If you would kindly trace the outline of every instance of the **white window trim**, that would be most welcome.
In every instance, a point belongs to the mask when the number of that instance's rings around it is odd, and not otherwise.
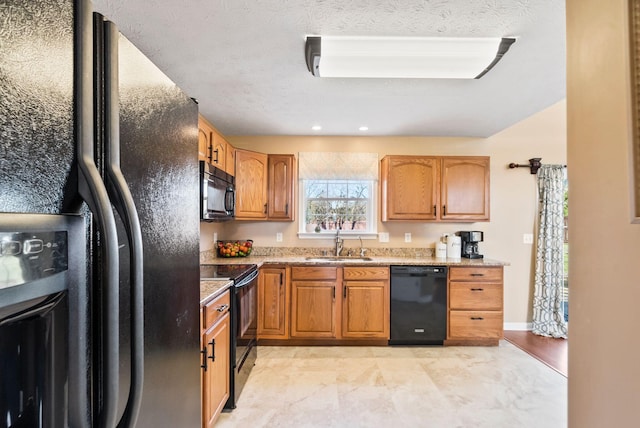
[[[368,221],[372,228],[370,231],[364,232],[360,231],[340,230],[340,236],[346,240],[362,238],[363,239],[378,239],[377,227],[378,225],[378,201],[379,185],[377,180],[372,180],[371,189],[371,207],[367,221]],[[336,231],[324,232],[308,232],[304,229],[306,225],[305,220],[305,208],[306,202],[305,191],[302,178],[298,186],[299,195],[298,196],[300,216],[298,222],[298,239],[331,239],[335,237]]]

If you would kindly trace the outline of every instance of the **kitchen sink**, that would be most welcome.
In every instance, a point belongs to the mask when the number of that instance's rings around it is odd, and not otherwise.
[[[309,256],[304,259],[311,261],[317,261],[319,262],[324,261],[370,261],[374,260],[370,257],[348,256]]]

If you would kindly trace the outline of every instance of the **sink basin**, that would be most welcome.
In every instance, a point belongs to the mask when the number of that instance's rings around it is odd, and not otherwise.
[[[370,261],[374,260],[370,257],[348,256],[310,256],[305,258],[306,260],[311,261],[319,261],[317,262],[326,261]]]

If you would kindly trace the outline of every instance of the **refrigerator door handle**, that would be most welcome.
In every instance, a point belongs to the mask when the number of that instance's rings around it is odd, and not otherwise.
[[[94,160],[94,135],[93,48],[92,14],[90,1],[83,0],[76,3],[74,71],[76,82],[74,90],[76,117],[76,137],[78,193],[87,204],[93,216],[93,224],[97,225],[100,235],[100,244],[102,249],[100,266],[95,266],[95,272],[101,275],[103,290],[105,348],[102,355],[104,369],[103,376],[111,381],[106,382],[101,398],[102,408],[98,417],[100,426],[114,426],[117,416],[117,410],[119,383],[118,377],[119,357],[119,265],[117,228],[108,193]],[[89,383],[87,377],[91,370],[89,363],[89,327],[90,323],[89,302],[90,291],[85,287],[78,287],[73,297],[75,310],[70,315],[70,347],[69,374],[69,416],[71,426],[91,426],[92,422]]]
[[[141,404],[144,372],[143,292],[143,246],[141,226],[135,204],[129,188],[120,168],[119,90],[118,69],[118,49],[119,31],[114,23],[105,20],[104,25],[105,77],[105,136],[104,140],[107,189],[116,209],[121,216],[126,232],[130,250],[131,333],[131,379],[128,399],[122,419],[118,423],[118,427],[135,427]]]

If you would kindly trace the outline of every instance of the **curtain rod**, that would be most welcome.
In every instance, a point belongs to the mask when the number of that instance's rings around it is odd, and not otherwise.
[[[533,158],[529,159],[529,164],[523,164],[511,163],[507,166],[511,169],[525,167],[530,168],[530,173],[532,174],[536,174],[539,168],[542,166],[541,162],[540,162],[542,158]],[[566,164],[562,166],[566,168]]]

